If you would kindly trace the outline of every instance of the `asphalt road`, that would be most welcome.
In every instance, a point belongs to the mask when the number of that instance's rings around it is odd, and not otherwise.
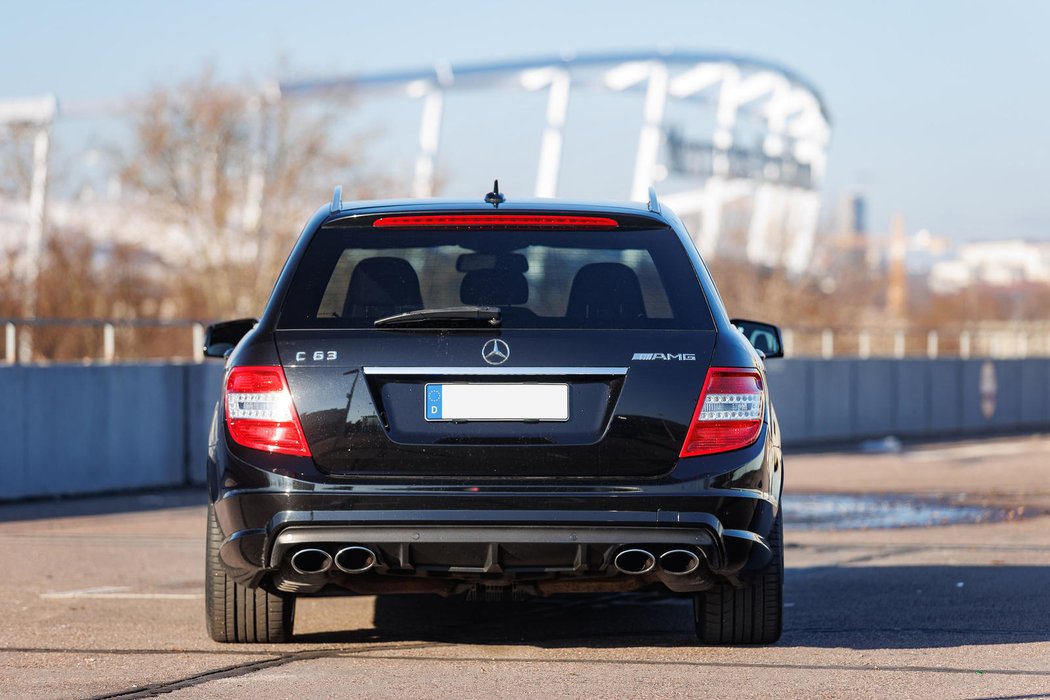
[[[0,696],[21,698],[174,696],[194,698],[325,697],[795,697],[1050,698],[1050,514],[1050,437],[933,446],[891,455],[832,453],[792,456],[785,469],[791,492],[908,493],[935,499],[994,507],[992,522],[935,527],[811,530],[788,526],[785,634],[778,646],[754,648],[704,648],[693,645],[688,602],[627,595],[548,599],[510,605],[462,602],[423,597],[368,597],[302,601],[297,615],[294,645],[216,645],[205,636],[202,607],[204,511],[200,494],[190,492],[0,506]]]

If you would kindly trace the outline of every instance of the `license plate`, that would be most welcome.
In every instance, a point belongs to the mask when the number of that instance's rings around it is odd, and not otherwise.
[[[568,421],[568,384],[526,384],[460,383],[456,384],[426,384],[424,412],[426,421]]]

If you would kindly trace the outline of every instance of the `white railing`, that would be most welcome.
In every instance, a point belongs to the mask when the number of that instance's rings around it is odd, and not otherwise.
[[[834,357],[887,358],[924,357],[928,358],[949,357],[967,358],[974,357],[1009,358],[1050,357],[1050,324],[990,324],[960,329],[874,328],[844,329],[840,328],[796,327],[782,330],[786,356],[830,358]]]
[[[4,362],[8,365],[55,361],[89,361],[105,363],[128,360],[159,359],[187,359],[197,362],[203,362],[204,323],[194,320],[49,319],[0,319],[4,329]]]

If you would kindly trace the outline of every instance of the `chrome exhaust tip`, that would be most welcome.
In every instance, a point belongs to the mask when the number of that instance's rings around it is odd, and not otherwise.
[[[335,565],[340,571],[350,574],[358,574],[366,572],[374,567],[377,562],[376,554],[370,548],[359,546],[350,546],[340,550],[335,556],[334,561]]]
[[[613,563],[616,569],[624,574],[637,575],[647,573],[653,570],[656,565],[656,557],[650,552],[643,549],[624,549],[615,556]]]
[[[683,549],[673,549],[665,552],[660,556],[659,562],[662,570],[672,575],[687,575],[696,571],[700,565],[700,557],[694,552]]]
[[[302,575],[310,575],[323,573],[328,571],[332,567],[333,560],[330,554],[323,550],[312,548],[306,548],[295,552],[291,557],[290,562],[293,570]]]

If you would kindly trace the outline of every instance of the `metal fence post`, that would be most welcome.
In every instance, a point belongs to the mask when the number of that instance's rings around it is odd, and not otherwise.
[[[113,323],[105,323],[103,327],[103,361],[108,364],[113,362],[115,357],[115,329]]]
[[[195,323],[192,327],[192,339],[193,345],[192,356],[195,362],[199,363],[203,362],[205,357],[204,352],[204,326],[200,323]]]
[[[17,329],[14,323],[9,322],[5,324],[5,360],[7,364],[15,364],[17,361]]]
[[[904,358],[906,349],[905,342],[905,335],[903,331],[897,330],[894,335],[894,358]]]
[[[821,334],[821,353],[823,358],[831,358],[834,354],[834,335],[832,329],[824,329]]]

